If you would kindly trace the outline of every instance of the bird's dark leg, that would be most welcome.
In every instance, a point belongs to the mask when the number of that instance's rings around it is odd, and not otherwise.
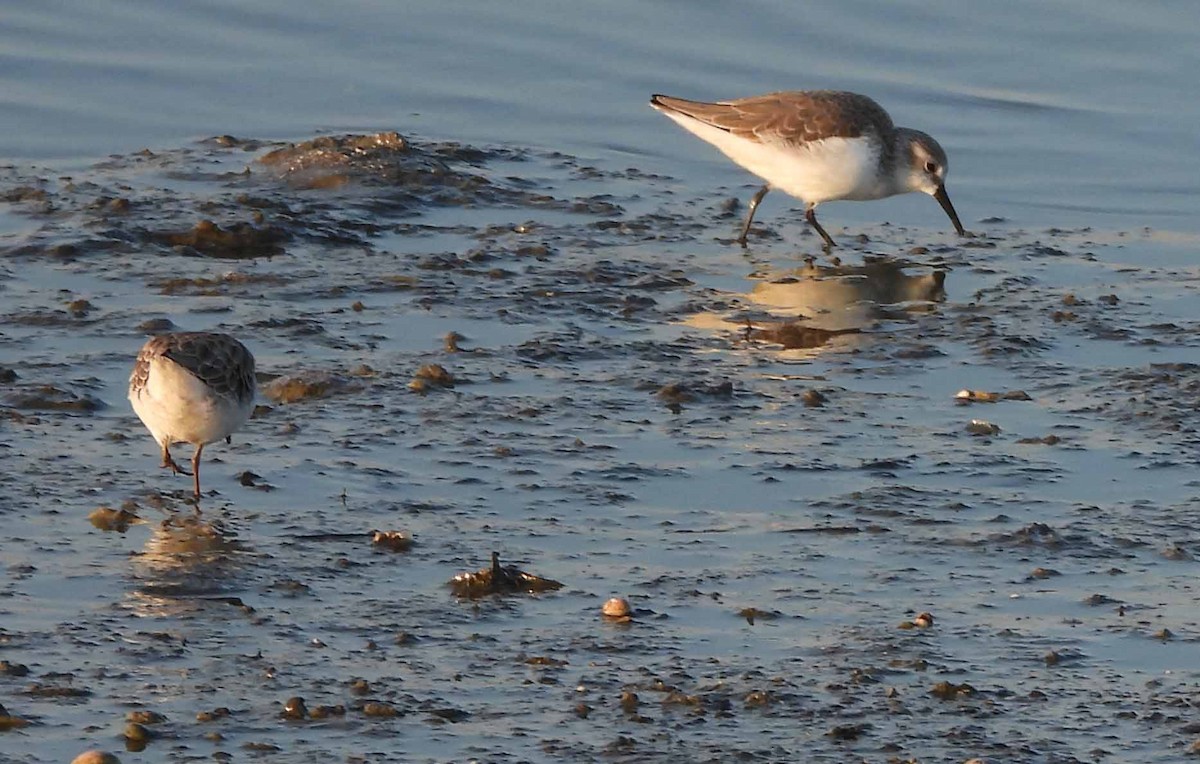
[[[824,249],[828,252],[829,249],[838,246],[818,222],[815,213],[815,204],[809,204],[805,213],[805,217],[807,221],[820,235],[823,239],[825,243]]]
[[[194,483],[194,494],[197,501],[201,496],[199,469],[201,456],[203,448],[203,444],[197,444],[195,452],[192,458],[192,464]]]
[[[189,475],[188,471],[176,463],[169,453],[169,444],[163,442],[162,447],[162,462],[160,466],[164,468],[168,468],[172,470],[174,474],[178,474]]]
[[[749,211],[740,235],[735,241],[740,244],[743,248],[747,247],[747,236],[756,210],[763,198],[770,189],[769,185],[764,185],[752,198],[749,204]]]

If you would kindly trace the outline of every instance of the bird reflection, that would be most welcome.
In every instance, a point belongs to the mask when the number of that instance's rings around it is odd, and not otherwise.
[[[861,333],[881,320],[903,318],[913,312],[928,310],[931,304],[945,300],[946,271],[923,268],[921,272],[909,273],[905,269],[914,269],[915,263],[887,258],[872,258],[859,265],[817,265],[811,262],[800,268],[768,276],[754,285],[749,292],[738,295],[744,303],[757,309],[753,315],[728,316],[699,318],[689,323],[710,328],[742,328],[749,339],[758,339],[780,345],[787,349],[812,349],[821,347],[836,337]]]
[[[153,529],[142,553],[134,557],[135,574],[139,584],[133,594],[139,605],[139,610],[152,611],[158,615],[192,610],[203,605],[205,600],[224,600],[223,595],[241,588],[243,573],[253,553],[222,521],[195,514],[177,514],[167,518]]]

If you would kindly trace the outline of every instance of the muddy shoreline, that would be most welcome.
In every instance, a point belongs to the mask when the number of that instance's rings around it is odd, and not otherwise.
[[[1188,245],[1147,231],[1022,230],[1004,220],[971,221],[979,239],[886,224],[838,231],[840,265],[821,258],[799,215],[771,214],[747,253],[728,245],[740,214],[725,197],[643,169],[598,167],[562,153],[441,142],[387,133],[286,143],[231,136],[111,158],[67,179],[27,166],[0,170],[0,435],[0,514],[6,529],[0,608],[0,698],[11,722],[0,727],[0,762],[61,762],[90,747],[123,752],[129,723],[149,731],[144,754],[121,753],[122,761],[268,756],[279,761],[662,761],[1022,761],[1175,760],[1194,745],[1197,624],[1193,609],[1197,457],[1195,284]],[[205,449],[208,494],[194,515],[186,481],[155,469],[155,447],[124,401],[130,364],[146,334],[175,328],[228,330],[248,344],[260,362],[260,410],[232,445]],[[492,551],[524,571],[564,583],[561,591],[458,599],[447,584],[457,574],[486,569]],[[631,620],[606,621],[600,607],[615,594],[629,599]],[[961,389],[1026,392],[1029,399],[955,399]],[[88,522],[98,506],[134,513],[121,524]],[[404,532],[410,547],[373,545],[372,531]]]

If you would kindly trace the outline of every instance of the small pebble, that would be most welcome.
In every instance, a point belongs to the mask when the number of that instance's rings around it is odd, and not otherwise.
[[[1001,429],[998,425],[979,419],[973,419],[968,425],[966,429],[969,434],[979,436],[993,436],[1000,433]]]
[[[629,714],[633,714],[638,710],[639,704],[639,699],[636,693],[625,691],[622,694],[619,702],[622,710]]]
[[[320,705],[313,708],[309,714],[310,718],[315,719],[325,719],[331,717],[339,717],[345,715],[345,707],[339,704],[337,705]]]
[[[197,713],[196,718],[198,722],[209,722],[228,717],[233,713],[227,707],[219,707],[210,711],[202,711]]]
[[[153,734],[147,727],[139,723],[131,723],[127,724],[123,733],[125,738],[128,742],[143,745],[149,741]]]
[[[802,395],[802,402],[805,407],[819,407],[824,405],[827,401],[827,397],[819,391],[815,389],[808,389]]]
[[[294,696],[285,701],[282,714],[283,717],[289,719],[305,719],[308,715],[308,711],[304,699],[298,696]]]
[[[363,705],[362,710],[363,714],[370,717],[383,718],[392,718],[400,715],[398,710],[390,704],[381,702],[369,702]]]
[[[631,608],[629,603],[625,598],[619,597],[614,597],[607,600],[602,607],[602,613],[606,618],[621,619],[629,619],[631,612]]]
[[[770,695],[766,692],[762,690],[753,690],[746,695],[744,699],[745,706],[753,708],[762,707],[769,705],[771,701]]]
[[[77,755],[71,762],[71,764],[120,764],[120,761],[116,755],[105,751],[95,750],[90,750]]]
[[[407,551],[412,547],[413,541],[412,536],[402,531],[381,531],[375,530],[372,536],[372,542],[375,546],[392,551],[398,552]]]
[[[148,725],[159,724],[166,721],[166,717],[159,713],[147,710],[134,710],[127,714],[127,721],[139,724]]]

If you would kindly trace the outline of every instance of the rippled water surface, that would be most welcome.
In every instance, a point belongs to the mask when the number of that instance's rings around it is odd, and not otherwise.
[[[62,762],[91,747],[119,752],[121,760],[426,761],[1177,761],[1200,739],[1196,598],[1200,375],[1194,94],[1200,31],[1192,5],[893,3],[670,3],[340,4],[337,9],[258,3],[9,3],[0,29],[0,762]],[[956,238],[934,202],[919,195],[820,208],[839,259],[823,258],[793,199],[767,196],[748,250],[730,244],[754,180],[645,106],[651,92],[713,99],[802,86],[870,93],[901,123],[936,134],[951,156],[950,194],[974,238]],[[200,513],[190,503],[190,480],[157,469],[158,450],[125,401],[130,364],[147,333],[170,327],[229,331],[258,357],[261,407],[232,443],[206,448]],[[503,562],[564,583],[560,591],[458,600],[446,582],[486,566],[494,550]],[[137,711],[153,736],[143,751],[126,750],[127,714]],[[612,595],[630,599],[632,621],[603,620],[599,606]],[[372,530],[411,533],[407,552],[372,545]],[[1010,395],[994,402],[955,398],[961,390]],[[92,514],[102,506],[135,514],[121,523]],[[327,141],[262,159],[319,134]],[[420,382],[438,364],[451,384]]]

